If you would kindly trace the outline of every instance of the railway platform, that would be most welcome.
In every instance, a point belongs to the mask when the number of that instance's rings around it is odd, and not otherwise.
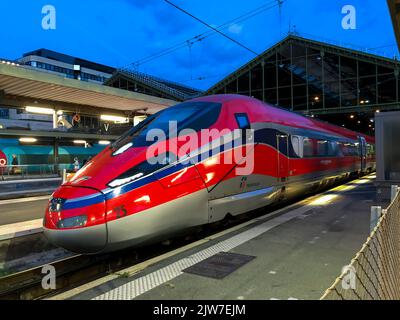
[[[259,299],[318,299],[332,283],[345,265],[347,265],[368,237],[370,229],[370,207],[376,205],[384,206],[388,203],[377,202],[374,183],[375,175],[369,175],[273,212],[263,215],[239,225],[149,260],[52,297],[49,299],[93,299],[97,300],[132,299],[169,299],[176,300],[189,299],[236,300]]]
[[[60,177],[40,177],[36,178],[30,178],[10,180],[4,180],[0,181],[0,201],[3,200],[22,198],[29,197],[44,195],[49,195],[61,184],[62,180]]]

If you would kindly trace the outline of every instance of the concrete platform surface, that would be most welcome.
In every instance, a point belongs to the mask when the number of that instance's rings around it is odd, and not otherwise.
[[[236,299],[319,299],[340,273],[343,266],[347,265],[366,240],[369,233],[370,217],[370,207],[377,204],[386,207],[387,203],[377,203],[375,189],[373,182],[374,174],[309,198],[301,202],[265,215],[214,236],[209,237],[170,254],[127,269],[57,296],[53,299],[211,299],[215,300]],[[215,279],[183,272],[183,270],[220,252],[230,252],[256,257],[223,279]]]
[[[41,196],[31,197],[16,199],[0,200],[0,226],[2,226],[25,222],[30,223],[34,220],[43,219],[47,203],[50,195]]]

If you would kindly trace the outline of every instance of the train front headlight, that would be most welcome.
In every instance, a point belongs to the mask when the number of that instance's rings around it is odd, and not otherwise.
[[[69,218],[63,219],[57,222],[57,227],[58,229],[73,228],[82,227],[86,225],[87,221],[87,216],[85,215],[79,215],[81,216],[77,216]]]

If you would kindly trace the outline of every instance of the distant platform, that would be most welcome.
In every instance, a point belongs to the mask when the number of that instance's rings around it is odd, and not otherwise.
[[[0,206],[1,204],[1,200],[9,199],[11,200],[13,199],[29,197],[45,195],[50,195],[61,184],[62,180],[60,177],[39,177],[35,178],[27,178],[21,179],[0,181]],[[2,222],[1,214],[0,217],[0,226]],[[17,207],[18,205],[18,201],[16,201]],[[22,211],[25,208],[21,208]]]

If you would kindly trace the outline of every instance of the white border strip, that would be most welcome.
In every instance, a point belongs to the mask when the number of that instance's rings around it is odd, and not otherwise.
[[[5,225],[0,226],[0,241],[7,240],[28,235],[39,233],[43,231],[42,224],[43,226],[43,219],[37,219],[35,220],[27,221],[23,222]]]
[[[12,180],[8,180],[0,181],[0,184],[8,184],[25,183],[29,183],[42,182],[61,181],[62,179],[63,178],[56,177],[54,178],[44,178],[34,179],[36,178],[28,179],[19,179],[21,180],[16,179]]]
[[[45,196],[30,197],[24,198],[12,199],[4,200],[0,200],[0,206],[3,205],[19,203],[24,202],[30,202],[44,200],[48,200],[50,199],[50,195],[47,195]],[[26,191],[25,192],[26,194]]]

